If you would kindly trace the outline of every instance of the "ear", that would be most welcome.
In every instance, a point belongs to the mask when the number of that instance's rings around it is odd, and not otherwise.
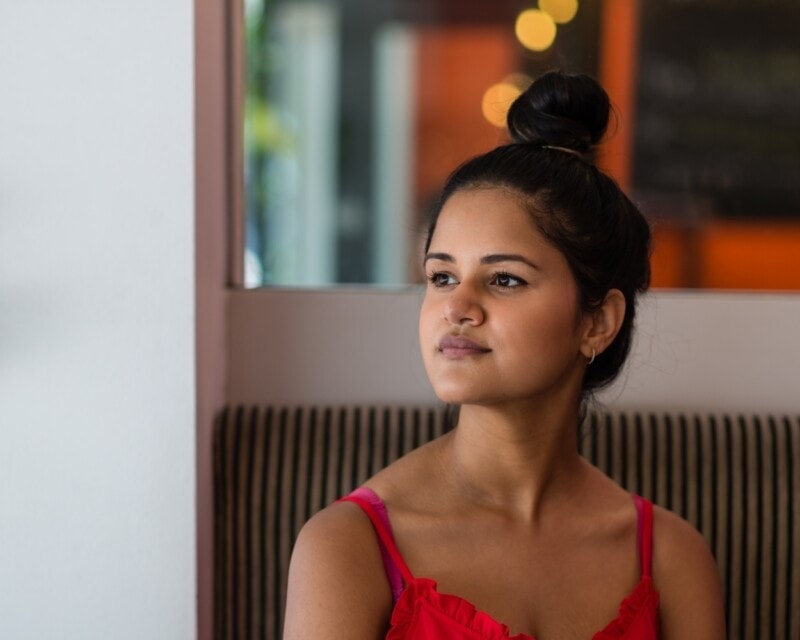
[[[625,316],[626,304],[624,296],[620,290],[611,288],[606,295],[600,307],[585,316],[584,321],[584,327],[580,350],[587,359],[591,359],[593,355],[602,353],[613,341],[620,329]]]

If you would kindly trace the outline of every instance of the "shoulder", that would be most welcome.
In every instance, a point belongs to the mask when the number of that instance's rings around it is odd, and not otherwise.
[[[381,638],[385,635],[392,604],[390,591],[383,567],[376,535],[368,517],[353,503],[337,503],[319,512],[306,523],[299,533],[292,555],[289,572],[284,638],[288,640],[312,637],[320,639],[331,638]]]
[[[661,589],[672,585],[674,581],[682,584],[685,578],[703,579],[713,582],[715,587],[720,583],[716,564],[705,538],[689,523],[675,514],[658,506],[654,506],[653,574]],[[681,589],[685,589],[690,585],[680,584]]]
[[[653,581],[660,593],[660,615],[662,626],[662,637],[666,639],[691,637],[717,640],[725,637],[723,600],[718,569],[706,540],[693,526],[678,516],[656,505],[654,509],[653,546]]]

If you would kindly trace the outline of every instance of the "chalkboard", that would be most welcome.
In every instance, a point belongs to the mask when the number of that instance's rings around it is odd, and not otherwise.
[[[722,218],[800,218],[800,1],[777,1],[647,0],[642,2],[634,143],[633,183],[636,190],[681,202],[688,198],[703,201],[711,216]]]

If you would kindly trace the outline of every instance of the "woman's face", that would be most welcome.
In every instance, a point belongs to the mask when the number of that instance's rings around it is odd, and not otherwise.
[[[424,364],[436,393],[444,402],[464,404],[494,404],[564,396],[575,401],[579,395],[586,360],[579,349],[587,320],[579,310],[576,284],[564,256],[543,238],[515,195],[501,187],[462,190],[452,195],[442,209],[424,262],[428,283],[420,315],[420,338]]]

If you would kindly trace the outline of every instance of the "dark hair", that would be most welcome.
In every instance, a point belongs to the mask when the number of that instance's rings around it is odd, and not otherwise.
[[[626,309],[621,329],[613,342],[587,370],[583,383],[584,394],[603,387],[616,378],[630,351],[635,313],[636,295],[648,289],[650,278],[650,228],[644,217],[613,179],[599,170],[588,157],[606,132],[611,109],[608,96],[598,82],[589,76],[550,72],[541,76],[515,100],[508,112],[507,121],[512,142],[468,160],[450,175],[430,219],[425,250],[429,248],[438,217],[445,203],[455,192],[467,189],[494,186],[507,188],[518,193],[541,233],[565,256],[577,284],[581,310],[591,311],[599,307],[610,289],[619,289],[625,297]]]

